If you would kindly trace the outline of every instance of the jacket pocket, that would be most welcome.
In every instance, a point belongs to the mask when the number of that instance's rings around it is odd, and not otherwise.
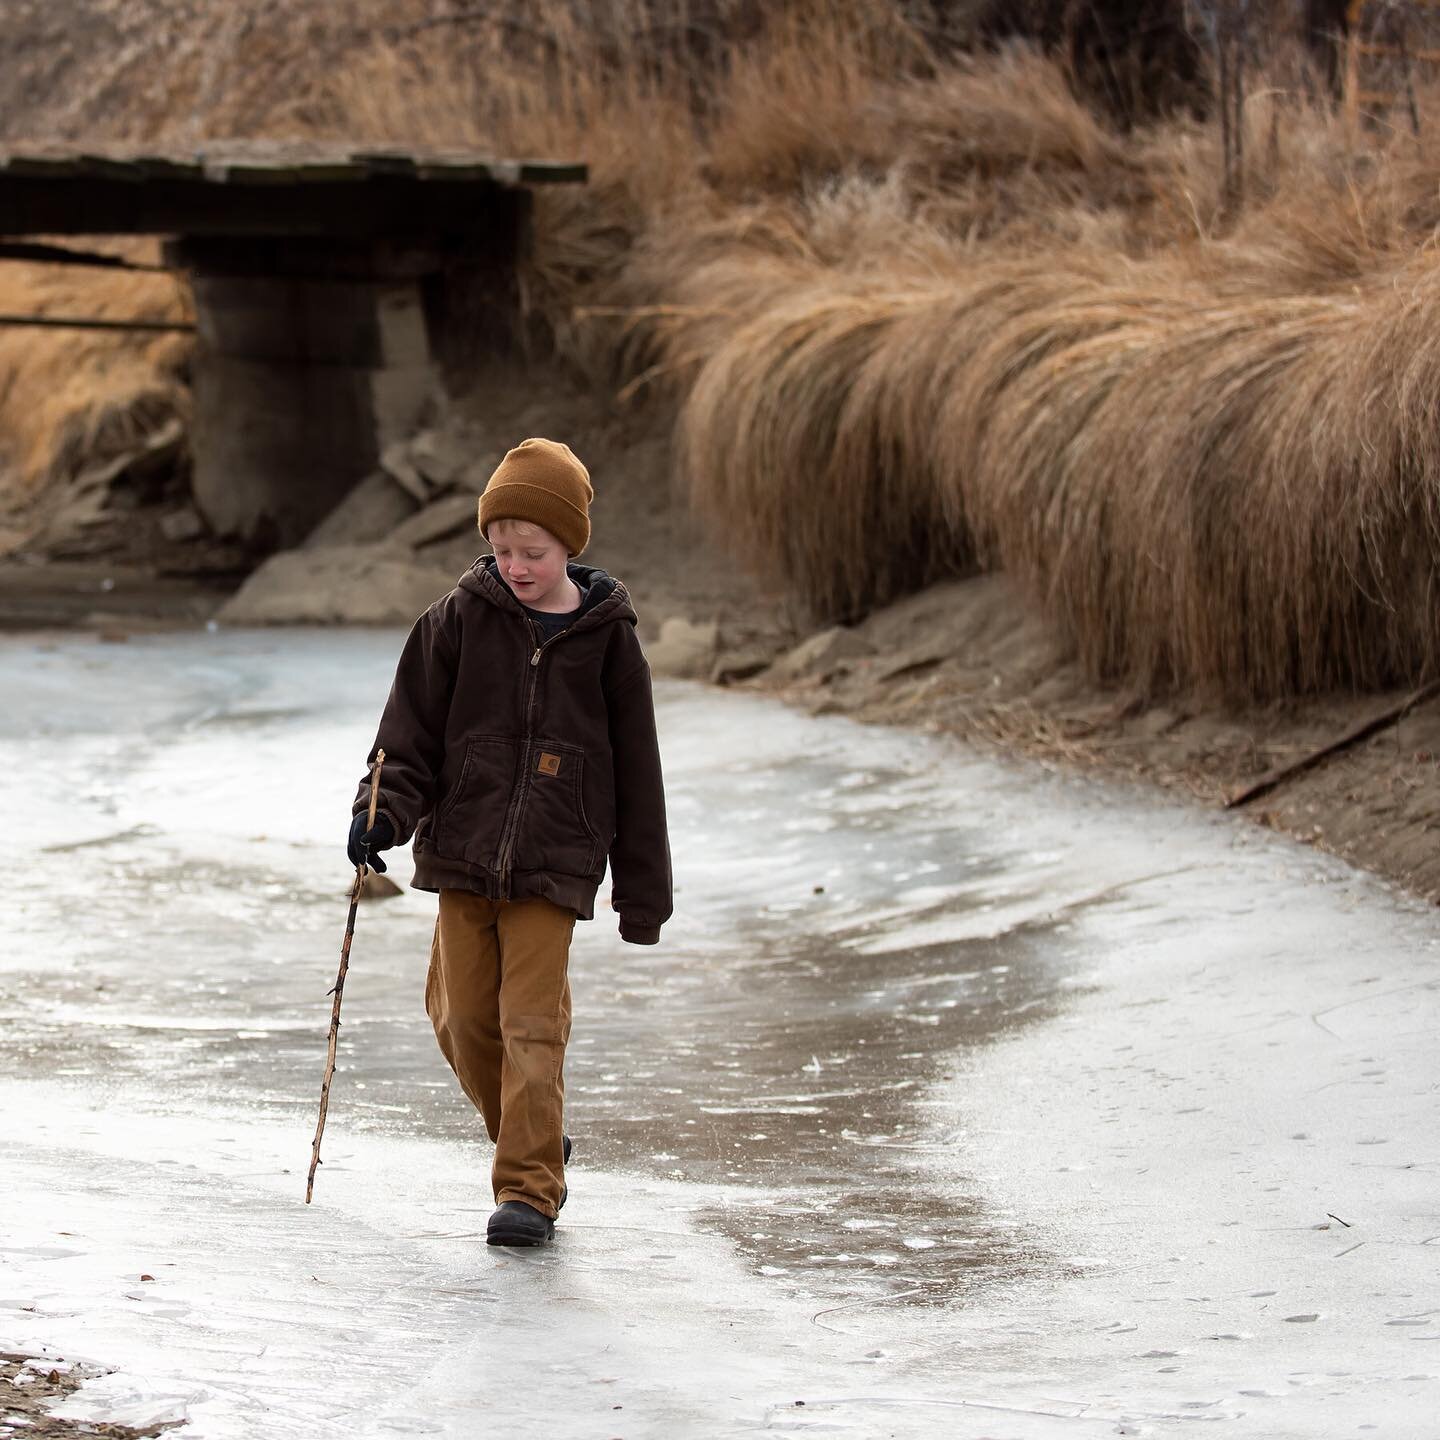
[[[580,747],[539,739],[532,744],[527,762],[530,770],[527,794],[516,842],[516,868],[580,876],[589,875],[597,868],[600,844],[586,814],[583,798],[584,752]]]
[[[435,850],[442,855],[489,867],[495,866],[505,820],[516,779],[516,764],[520,749],[519,742],[512,738],[483,735],[468,737],[460,775],[436,811],[433,830]]]

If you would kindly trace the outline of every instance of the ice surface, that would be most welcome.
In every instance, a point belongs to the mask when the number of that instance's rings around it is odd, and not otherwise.
[[[577,932],[568,1121],[577,1146],[559,1242],[545,1253],[487,1251],[488,1147],[434,1046],[420,999],[434,900],[414,893],[361,909],[316,1204],[301,1203],[347,890],[344,824],[401,638],[393,632],[220,633],[101,645],[83,638],[0,641],[9,854],[0,977],[0,1346],[107,1368],[66,1402],[64,1413],[141,1424],[184,1417],[193,1436],[730,1436],[765,1432],[918,1437],[1155,1434],[1434,1436],[1440,1399],[1436,918],[1364,877],[1254,830],[1126,791],[978,761],[948,743],[801,716],[765,701],[679,685],[660,691],[677,879],[677,917],[656,949],[621,946],[609,911]]]

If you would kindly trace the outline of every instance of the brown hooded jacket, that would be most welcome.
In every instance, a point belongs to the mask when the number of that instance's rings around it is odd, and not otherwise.
[[[485,556],[416,622],[405,644],[370,757],[385,749],[379,806],[394,828],[397,845],[413,835],[416,889],[462,888],[496,900],[544,897],[589,920],[608,857],[622,938],[635,943],[655,943],[671,911],[671,875],[662,776],[647,663],[635,632],[636,616],[624,586],[600,569],[572,563],[568,571],[585,598],[570,628],[541,644],[536,625]],[[369,778],[360,784],[353,812],[368,806]]]

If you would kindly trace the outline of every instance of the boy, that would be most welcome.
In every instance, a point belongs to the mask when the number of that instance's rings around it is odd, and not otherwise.
[[[493,548],[417,621],[405,645],[371,753],[386,750],[375,826],[366,830],[370,782],[362,780],[353,810],[348,850],[352,864],[414,836],[415,887],[440,893],[425,1003],[442,1051],[493,1140],[495,1209],[486,1232],[491,1245],[540,1245],[552,1240],[556,1214],[566,1199],[563,1061],[571,1026],[568,953],[575,919],[589,919],[608,857],[622,939],[654,945],[671,910],[670,859],[649,670],[635,633],[636,617],[623,584],[598,569],[571,563],[589,544],[589,472],[564,444],[530,438],[506,454],[479,499],[479,530]]]

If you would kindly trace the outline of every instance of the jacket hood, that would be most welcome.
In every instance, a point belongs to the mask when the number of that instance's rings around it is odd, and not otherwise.
[[[581,591],[582,597],[579,613],[572,627],[593,625],[623,619],[637,624],[637,618],[624,584],[598,567],[571,562],[566,566],[569,577]],[[467,572],[460,577],[458,588],[474,593],[497,607],[523,618],[527,611],[499,575],[494,555],[485,555],[478,558]]]

